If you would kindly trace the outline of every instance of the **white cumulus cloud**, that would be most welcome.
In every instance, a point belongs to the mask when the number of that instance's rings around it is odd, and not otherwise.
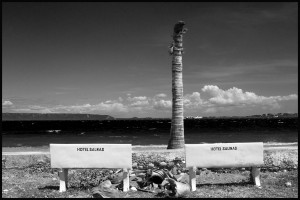
[[[155,97],[160,98],[166,98],[168,96],[166,94],[162,93],[155,95]]]
[[[154,101],[153,106],[154,109],[161,110],[169,110],[172,106],[172,102],[169,100],[157,100],[159,101]]]
[[[200,97],[200,93],[198,92],[193,92],[192,94],[188,94],[184,95],[183,102],[185,108],[190,109],[196,108],[200,107],[202,103],[203,103],[201,98]]]
[[[215,85],[206,85],[198,92],[194,92],[183,95],[184,112],[185,114],[192,113],[197,115],[204,113],[212,115],[215,114],[238,113],[246,113],[254,109],[259,110],[263,109],[272,112],[272,110],[281,108],[285,101],[298,100],[298,94],[292,94],[285,96],[262,96],[258,95],[253,92],[245,91],[239,88],[235,87],[226,90],[222,89]],[[119,116],[136,116],[137,114],[145,117],[151,114],[153,116],[159,116],[163,112],[157,113],[162,110],[166,117],[171,112],[172,104],[172,97],[168,99],[166,94],[162,93],[153,96],[152,97],[127,95],[124,98],[120,97],[110,100],[106,100],[99,103],[92,104],[88,103],[79,105],[58,105],[48,106],[30,105],[26,106],[16,105],[8,100],[2,101],[3,108],[8,111],[21,112],[59,113],[83,113],[106,114],[118,117]]]
[[[256,95],[255,93],[251,92],[245,92],[241,89],[234,87],[227,90],[220,89],[218,86],[210,85],[206,85],[201,89],[203,93],[208,94],[209,98],[207,99],[207,103],[212,104],[218,106],[249,106],[258,105],[269,106],[275,108],[280,108],[279,101],[289,100],[293,100],[298,99],[298,95],[294,94],[286,96],[270,96],[268,97]]]
[[[2,102],[2,106],[10,106],[14,104],[10,101],[8,100],[7,100],[6,100]]]

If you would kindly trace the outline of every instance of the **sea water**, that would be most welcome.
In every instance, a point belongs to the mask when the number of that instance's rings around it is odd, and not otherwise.
[[[141,145],[167,145],[170,135],[171,120],[167,119],[159,120],[116,120],[94,121],[3,121],[2,138],[2,147],[42,146],[48,145],[52,143],[107,143]],[[185,143],[189,144],[210,143],[257,142],[262,142],[270,144],[291,143],[298,143],[298,118],[285,118],[277,119],[259,118],[255,119],[243,118],[228,118],[222,119],[214,118],[210,119],[184,120],[184,131]]]

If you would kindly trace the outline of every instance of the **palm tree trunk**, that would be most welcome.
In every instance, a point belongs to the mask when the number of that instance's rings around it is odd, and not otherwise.
[[[173,42],[172,73],[172,121],[171,126],[170,137],[167,149],[176,149],[184,147],[184,136],[183,101],[183,93],[182,70],[182,33],[185,33],[181,30],[179,33],[175,29],[179,22],[175,26],[173,36],[174,44]],[[180,27],[182,28],[184,24]],[[185,22],[180,22],[183,23]]]

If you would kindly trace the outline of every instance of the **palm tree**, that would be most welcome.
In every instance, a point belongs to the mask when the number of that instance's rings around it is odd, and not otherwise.
[[[183,93],[182,70],[182,51],[183,53],[182,42],[183,34],[188,30],[182,27],[186,24],[182,21],[175,24],[174,29],[173,38],[173,42],[170,48],[170,54],[172,54],[172,111],[172,121],[171,126],[170,137],[167,149],[176,149],[184,147],[184,132],[183,109]]]

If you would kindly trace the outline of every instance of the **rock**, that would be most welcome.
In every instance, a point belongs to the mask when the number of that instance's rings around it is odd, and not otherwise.
[[[149,163],[148,166],[148,168],[152,169],[153,167],[154,169],[154,164],[153,163]]]
[[[174,159],[174,162],[181,162],[183,160],[181,158],[177,157]]]
[[[132,164],[132,168],[135,169],[137,168],[137,163],[136,162]]]
[[[56,178],[52,178],[53,181],[56,181],[58,179]]]
[[[130,190],[135,191],[137,191],[136,187],[131,187]]]
[[[113,185],[112,184],[110,180],[107,180],[103,182],[98,186],[101,188],[109,188]]]
[[[291,187],[292,185],[292,183],[290,182],[286,182],[285,185],[287,187]]]
[[[178,168],[174,167],[169,171],[174,175],[177,175],[177,169]]]
[[[189,169],[187,168],[182,168],[182,171],[185,172],[189,172]],[[199,171],[199,170],[198,169],[198,171]]]
[[[288,171],[285,169],[282,171],[285,173]]]
[[[159,166],[162,167],[166,167],[168,165],[164,162],[160,162]]]
[[[4,189],[3,192],[8,192],[8,189]]]
[[[170,168],[172,168],[174,166],[174,162],[168,162],[167,166]]]
[[[245,168],[241,168],[241,171],[245,171],[246,169]]]
[[[144,178],[146,177],[146,174],[144,173],[139,173],[137,176],[137,177]]]
[[[112,186],[111,181],[107,180],[103,182],[97,187],[92,188],[92,190],[91,191],[94,198],[120,198],[120,194],[118,190],[110,187]]]
[[[43,159],[39,159],[38,158],[37,163],[41,163],[42,164],[46,163]]]
[[[110,179],[112,184],[116,184],[121,183],[124,178],[124,174],[122,171],[121,173],[113,174],[109,176],[109,180]]]
[[[145,167],[141,165],[137,167],[139,168],[138,169],[142,170],[142,169]]]
[[[114,173],[113,170],[109,170],[109,174],[113,174]]]

